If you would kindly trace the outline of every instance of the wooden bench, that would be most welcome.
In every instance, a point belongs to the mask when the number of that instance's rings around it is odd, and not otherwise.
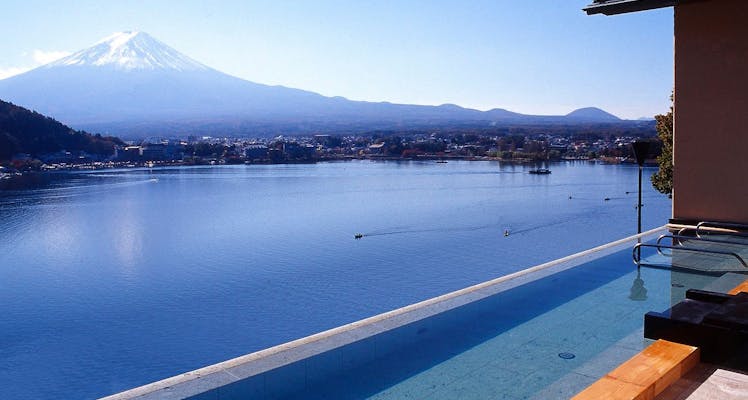
[[[671,384],[679,379],[690,370],[699,363],[699,348],[663,340],[658,340],[642,351],[600,379],[572,398],[574,400],[598,400],[602,399],[611,400],[651,400]]]

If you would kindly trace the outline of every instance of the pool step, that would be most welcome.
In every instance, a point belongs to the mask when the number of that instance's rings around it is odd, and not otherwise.
[[[658,340],[645,349],[572,398],[574,400],[597,400],[601,399],[620,400],[651,400],[671,384],[679,379],[690,370],[699,363],[699,348],[663,340]]]

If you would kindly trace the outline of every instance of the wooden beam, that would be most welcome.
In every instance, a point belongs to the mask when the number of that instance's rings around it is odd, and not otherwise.
[[[663,340],[658,340],[636,355],[572,398],[572,400],[597,400],[601,399],[618,400],[651,400],[670,385],[679,379],[699,363],[699,348]]]

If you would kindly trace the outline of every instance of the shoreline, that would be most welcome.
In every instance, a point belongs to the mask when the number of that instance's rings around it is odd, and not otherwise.
[[[216,161],[197,163],[193,162],[175,161],[151,162],[101,162],[74,164],[59,164],[45,165],[40,169],[36,170],[4,172],[0,174],[0,182],[30,175],[60,172],[106,170],[119,169],[149,169],[169,167],[217,166],[232,165],[278,165],[311,164],[330,162],[361,161],[400,162],[427,162],[446,163],[450,161],[486,161],[514,165],[534,165],[554,163],[577,162],[587,162],[611,165],[622,164],[631,164],[635,166],[635,162],[626,160],[613,160],[598,158],[568,158],[549,160],[518,159],[508,160],[497,157],[455,156],[446,157],[438,156],[428,156],[407,158],[382,156],[348,156],[344,157],[324,158],[313,160],[293,160],[282,162],[245,162],[241,163]],[[657,162],[647,162],[644,167],[657,167]]]
[[[581,161],[608,164],[635,164],[634,160],[627,160],[579,157],[575,157],[547,160],[537,160],[526,158],[509,160],[498,157],[476,156],[446,156],[428,155],[412,157],[370,156],[353,156],[327,157],[310,160],[287,160],[283,162],[258,161],[228,162],[224,160],[206,160],[202,162],[168,161],[125,162],[114,161],[72,164],[65,163],[57,164],[45,164],[39,169],[23,171],[8,168],[9,172],[0,172],[0,180],[6,180],[30,174],[63,171],[79,171],[117,169],[153,168],[166,167],[238,165],[277,165],[300,164],[313,164],[323,162],[331,162],[361,160],[376,161],[431,161],[438,162],[461,161],[489,161],[507,164],[524,165],[531,165],[566,162],[577,162]],[[657,162],[647,162],[644,166],[657,166]]]

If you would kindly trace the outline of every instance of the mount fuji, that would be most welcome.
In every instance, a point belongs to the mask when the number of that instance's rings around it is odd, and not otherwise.
[[[428,106],[353,101],[340,97],[327,97],[309,91],[254,83],[222,73],[190,58],[143,32],[121,32],[112,35],[83,50],[33,70],[0,81],[0,99],[13,102],[52,117],[76,128],[121,135],[125,137],[158,134],[217,133],[222,135],[295,133],[430,126],[446,124],[547,123],[611,123],[622,120],[603,112],[572,113],[567,116],[531,116],[498,109],[483,112],[454,105]]]
[[[191,59],[145,33],[128,31],[116,33],[99,41],[89,48],[85,49],[59,60],[46,65],[44,69],[69,66],[91,66],[106,67],[124,71],[139,70],[207,71],[211,69]]]

